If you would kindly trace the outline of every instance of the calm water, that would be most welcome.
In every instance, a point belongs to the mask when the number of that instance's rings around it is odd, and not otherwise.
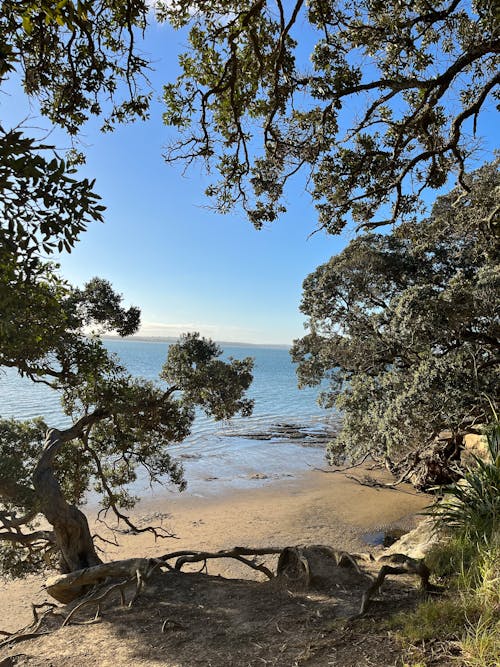
[[[193,493],[203,495],[217,491],[224,487],[252,487],[280,477],[294,475],[312,466],[322,465],[324,461],[324,445],[320,443],[321,437],[334,430],[338,421],[338,416],[322,409],[316,403],[317,389],[297,390],[295,371],[287,349],[243,346],[234,344],[224,346],[224,354],[236,358],[255,357],[254,380],[248,395],[255,400],[254,414],[248,418],[235,418],[227,422],[217,423],[200,414],[195,423],[191,436],[184,442],[171,448],[172,453],[183,461],[189,490]],[[61,411],[57,394],[42,385],[36,385],[19,377],[11,368],[0,372],[0,416],[27,419],[41,414],[50,426],[61,427],[68,424],[67,418]],[[168,349],[168,344],[164,342],[105,340],[107,349],[116,354],[133,375],[151,379],[157,378]],[[136,492],[147,493],[150,489],[144,480],[137,483]]]

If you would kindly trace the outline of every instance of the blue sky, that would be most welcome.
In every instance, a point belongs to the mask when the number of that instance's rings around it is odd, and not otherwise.
[[[152,107],[150,121],[118,127],[114,133],[102,134],[98,131],[99,123],[93,121],[83,130],[82,141],[88,159],[82,173],[96,179],[96,188],[107,208],[104,225],[92,224],[71,255],[61,257],[62,274],[72,283],[80,285],[95,275],[108,279],[125,298],[126,303],[142,308],[142,335],[175,336],[184,331],[195,330],[219,340],[258,343],[287,344],[304,333],[304,317],[299,311],[302,282],[305,276],[344,247],[353,234],[335,238],[321,233],[310,236],[316,225],[316,213],[300,179],[295,180],[288,197],[289,213],[278,222],[257,232],[240,212],[220,217],[208,209],[204,193],[207,181],[200,168],[191,168],[185,176],[181,166],[166,165],[161,155],[170,133],[160,120],[163,108],[158,98]],[[185,46],[182,35],[165,26],[156,25],[149,29],[145,50],[156,63],[151,78],[157,98],[161,95],[161,85],[174,78],[177,71],[176,55]],[[0,106],[4,121],[16,122],[28,113],[24,96],[14,95],[14,85],[11,95],[2,95]],[[59,145],[67,146],[67,140],[54,135]],[[46,128],[48,121],[35,122]]]
[[[80,285],[95,275],[108,279],[124,297],[126,303],[139,306],[142,311],[141,335],[175,336],[185,331],[196,330],[217,340],[259,343],[287,344],[304,333],[304,316],[299,313],[302,282],[306,275],[344,246],[346,242],[319,232],[308,239],[316,224],[315,210],[297,180],[290,202],[290,213],[268,228],[257,232],[241,213],[218,215],[208,209],[204,191],[208,182],[201,168],[193,167],[183,176],[181,165],[167,165],[162,158],[162,149],[167,143],[169,130],[162,124],[161,84],[173,79],[177,71],[176,55],[184,45],[181,35],[164,25],[150,28],[144,49],[156,63],[151,78],[158,99],[151,109],[151,120],[118,127],[112,134],[98,132],[99,122],[92,121],[83,130],[82,142],[88,160],[82,174],[96,179],[96,188],[107,208],[104,224],[91,224],[73,252],[60,258],[62,273],[73,284]],[[31,111],[13,83],[10,95],[3,95],[0,103],[3,121],[17,122]],[[49,139],[62,147],[69,145],[67,139],[55,132]],[[48,127],[48,120],[29,120],[28,125]]]

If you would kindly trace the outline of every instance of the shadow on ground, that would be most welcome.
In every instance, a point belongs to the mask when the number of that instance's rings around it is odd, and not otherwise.
[[[414,607],[419,597],[416,581],[408,575],[387,580],[381,593],[372,603],[368,614],[361,619],[347,620],[358,612],[361,596],[370,581],[366,575],[338,568],[334,577],[307,591],[291,591],[277,579],[265,582],[226,578],[199,573],[159,572],[153,576],[140,596],[131,607],[120,605],[119,596],[106,602],[95,620],[96,607],[87,606],[79,611],[71,625],[60,627],[69,606],[46,618],[42,629],[51,633],[5,648],[0,653],[0,666],[27,665],[31,667],[147,666],[184,667],[250,667],[266,665],[280,667],[306,666],[383,667],[400,664],[401,649],[380,622],[393,613]]]

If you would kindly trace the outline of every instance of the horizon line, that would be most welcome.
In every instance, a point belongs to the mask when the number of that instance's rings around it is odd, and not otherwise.
[[[115,334],[105,334],[99,337],[105,339],[128,341],[149,342],[177,342],[180,338],[180,336],[157,336],[153,335],[149,336],[141,334],[140,335],[122,336]],[[240,341],[218,340],[214,340],[217,344],[224,345],[230,345],[250,347],[286,348],[290,348],[292,344],[290,343],[260,343]]]

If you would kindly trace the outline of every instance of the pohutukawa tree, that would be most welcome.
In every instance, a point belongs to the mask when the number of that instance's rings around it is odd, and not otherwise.
[[[256,227],[275,219],[284,209],[285,183],[300,170],[306,176],[319,216],[319,226],[336,234],[351,216],[360,227],[373,228],[389,222],[413,219],[420,207],[422,190],[443,187],[451,171],[456,171],[463,187],[468,188],[464,172],[484,110],[498,98],[500,50],[500,13],[494,0],[355,0],[346,3],[329,0],[259,0],[243,2],[232,0],[180,0],[160,3],[160,18],[168,19],[173,26],[189,29],[189,48],[180,58],[181,74],[176,82],[165,86],[165,122],[179,129],[182,137],[167,148],[167,160],[204,160],[221,178],[207,189],[219,210],[225,211],[240,203]]]
[[[127,489],[141,470],[152,481],[170,481],[182,488],[185,484],[181,466],[169,457],[168,444],[180,442],[189,435],[197,406],[216,419],[226,419],[238,413],[249,415],[253,404],[244,395],[252,380],[252,359],[221,361],[221,349],[211,341],[190,333],[169,348],[166,361],[156,383],[132,377],[113,355],[109,354],[98,338],[87,336],[89,326],[100,331],[118,331],[122,336],[134,333],[139,325],[139,311],[135,308],[123,309],[120,298],[106,281],[94,279],[82,289],[73,289],[59,279],[51,266],[38,262],[35,270],[14,264],[9,274],[4,261],[0,294],[15,294],[15,303],[7,303],[8,321],[3,321],[0,365],[14,368],[34,382],[42,382],[59,393],[70,425],[66,428],[52,428],[40,418],[28,422],[0,419],[0,565],[5,572],[19,574],[38,569],[52,556],[57,558],[62,571],[69,572],[101,563],[86,518],[79,507],[90,489],[100,493],[102,509],[112,511],[131,531],[158,531],[153,527],[137,528],[126,514],[137,500]],[[43,517],[50,526],[39,524]]]
[[[425,457],[422,452],[440,431],[451,430],[454,437],[446,454],[452,458],[458,455],[462,436],[488,421],[498,396],[498,370],[500,363],[500,325],[498,297],[500,286],[498,227],[500,219],[500,176],[497,162],[464,177],[469,192],[458,188],[437,199],[430,217],[417,223],[405,223],[388,235],[367,233],[352,241],[344,250],[305,279],[301,310],[307,316],[308,334],[294,343],[292,354],[299,367],[299,377],[301,385],[315,385],[328,378],[329,388],[321,394],[324,406],[340,406],[344,415],[343,428],[331,451],[334,460],[348,456],[357,461],[367,453],[387,461],[393,471],[403,458],[411,475],[413,464]],[[422,486],[439,480],[439,474],[446,473],[447,461],[443,470],[425,469],[418,479]]]
[[[98,338],[88,336],[88,328],[128,335],[138,330],[140,315],[137,308],[124,309],[120,298],[106,281],[95,279],[81,289],[72,288],[59,277],[57,267],[43,259],[54,252],[69,252],[90,222],[102,220],[104,209],[93,190],[94,183],[78,177],[73,163],[84,158],[74,151],[69,161],[63,159],[54,148],[27,135],[23,127],[0,129],[0,365],[14,368],[32,381],[44,383],[60,394],[69,427],[55,429],[41,419],[25,422],[0,420],[0,542],[1,566],[14,574],[39,568],[47,557],[56,555],[64,572],[100,563],[86,518],[78,507],[91,488],[101,495],[103,508],[111,511],[132,530],[137,530],[126,514],[136,500],[126,489],[142,468],[152,481],[169,479],[182,487],[182,468],[168,456],[168,444],[181,441],[190,433],[196,405],[217,420],[251,412],[252,402],[244,397],[251,380],[252,360],[222,362],[220,349],[212,342],[191,333],[170,348],[158,384],[131,377],[117,359],[109,355]],[[61,2],[5,1],[0,8],[0,88],[13,76],[27,95],[38,101],[42,115],[74,137],[90,115],[102,117],[106,131],[116,123],[146,116],[150,99],[145,75],[148,65],[136,46],[151,7],[141,0]]]

